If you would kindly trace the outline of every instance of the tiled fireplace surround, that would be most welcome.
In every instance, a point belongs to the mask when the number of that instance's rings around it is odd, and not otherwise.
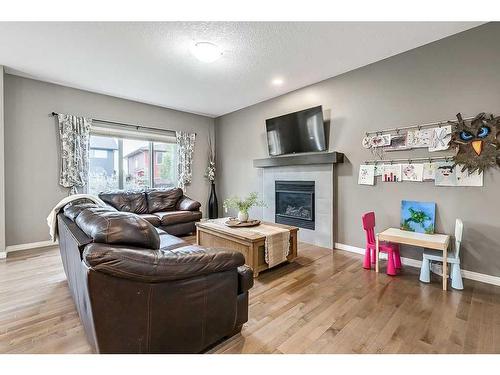
[[[265,168],[262,173],[262,189],[263,199],[267,206],[263,210],[263,220],[271,222],[275,222],[275,181],[315,181],[315,229],[313,230],[302,228],[299,231],[299,240],[308,243],[328,248],[333,248],[333,235],[332,231],[333,219],[333,170],[334,166],[331,164],[316,164],[311,165],[284,166]]]

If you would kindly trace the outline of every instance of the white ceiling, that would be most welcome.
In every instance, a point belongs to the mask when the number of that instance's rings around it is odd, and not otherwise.
[[[479,25],[479,22],[402,22],[354,23],[332,22],[158,22],[142,23],[130,22],[108,23],[96,22],[74,23],[13,23],[0,23],[0,65],[7,66],[7,72],[73,87],[171,108],[213,116],[218,116],[380,60]],[[212,63],[203,63],[195,59],[188,50],[194,41],[211,41],[224,50],[223,57]],[[284,78],[284,84],[277,88],[270,81],[278,76]]]

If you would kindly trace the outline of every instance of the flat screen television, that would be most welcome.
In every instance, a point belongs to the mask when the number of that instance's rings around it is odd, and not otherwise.
[[[267,139],[268,143],[269,155],[274,156],[287,154],[326,151],[325,130],[323,121],[322,106],[315,107],[277,117],[266,120]]]

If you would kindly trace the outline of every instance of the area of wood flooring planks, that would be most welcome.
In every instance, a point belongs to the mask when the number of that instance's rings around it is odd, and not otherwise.
[[[500,353],[500,287],[465,280],[465,290],[443,292],[438,277],[430,285],[418,282],[418,270],[407,267],[400,276],[392,277],[361,269],[361,256],[341,251],[335,251],[301,243],[297,260],[261,274],[250,294],[249,322],[245,325],[241,333],[210,349],[208,353]],[[91,349],[87,343],[67,285],[58,249],[52,249],[41,252],[27,251],[8,257],[7,261],[0,263],[0,353],[90,353]]]

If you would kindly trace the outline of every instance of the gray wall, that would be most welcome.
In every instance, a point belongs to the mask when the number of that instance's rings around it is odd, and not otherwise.
[[[5,169],[4,146],[4,67],[0,64],[0,259],[6,257],[5,249],[6,245],[5,240]]]
[[[470,116],[486,110],[500,115],[500,43],[500,23],[491,23],[330,79],[265,102],[216,118],[216,134],[219,169],[218,191],[220,202],[229,195],[244,195],[250,191],[261,191],[261,171],[252,167],[252,159],[267,157],[265,134],[265,119],[316,105],[322,105],[326,116],[331,120],[330,149],[346,153],[347,161],[338,167],[336,242],[364,248],[364,236],[360,222],[362,213],[371,210],[376,212],[378,229],[399,225],[400,203],[403,199],[437,202],[436,230],[440,232],[453,233],[455,218],[462,218],[465,226],[462,262],[464,269],[492,275],[500,276],[500,204],[499,199],[500,169],[490,170],[485,175],[483,188],[436,187],[431,183],[378,184],[374,187],[357,185],[358,166],[364,160],[373,158],[369,151],[362,148],[361,141],[366,131],[453,118],[458,111]],[[417,249],[406,248],[403,256],[421,258]],[[412,156],[427,155],[426,150],[411,152]],[[395,158],[409,155],[401,152],[390,155]],[[259,216],[256,209],[253,214]]]
[[[203,203],[202,208],[205,212],[209,186],[204,177],[207,151],[207,139],[209,130],[213,131],[214,120],[211,118],[144,104],[10,75],[5,75],[5,144],[6,178],[6,235],[7,245],[30,243],[49,239],[46,217],[53,206],[62,198],[68,195],[68,190],[58,185],[58,148],[56,119],[48,115],[53,111],[64,113],[87,115],[96,118],[135,123],[172,130],[183,130],[197,133],[197,140],[195,149],[192,184],[187,189],[187,194]]]

